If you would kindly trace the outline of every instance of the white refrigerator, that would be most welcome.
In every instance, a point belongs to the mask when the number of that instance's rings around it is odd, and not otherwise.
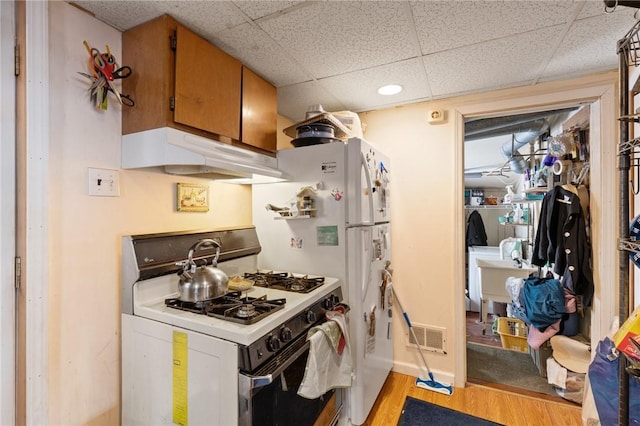
[[[362,139],[352,138],[346,143],[336,142],[278,151],[278,168],[293,178],[287,182],[253,185],[253,218],[262,248],[257,264],[261,269],[287,271],[337,277],[342,280],[346,301],[350,307],[349,318],[349,335],[354,368],[352,386],[346,389],[346,418],[351,424],[360,425],[365,421],[393,365],[393,350],[391,316],[391,282],[389,272],[391,268],[390,182],[390,161],[384,154]]]

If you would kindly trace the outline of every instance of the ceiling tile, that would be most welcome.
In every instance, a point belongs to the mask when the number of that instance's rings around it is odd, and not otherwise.
[[[612,14],[605,14],[602,0],[462,0],[368,1],[248,1],[82,0],[76,3],[121,31],[167,13],[232,55],[279,88],[278,104],[280,113],[288,117],[303,117],[309,104],[322,103],[329,110],[368,110],[428,99],[439,98],[575,76],[617,67],[615,44],[633,25],[635,8],[618,6]],[[383,82],[395,80],[406,87],[401,94],[381,101],[374,90]],[[428,71],[427,77],[421,75],[420,67]]]
[[[552,78],[565,77],[606,70],[617,69],[618,65],[617,48],[617,41],[627,33],[619,31],[621,27],[631,28],[635,22],[634,17],[624,13],[605,14],[599,17],[580,20],[574,24],[553,56],[542,75],[544,81]]]
[[[76,1],[75,4],[92,13],[102,21],[121,31],[131,28],[150,19],[150,16],[158,16],[164,13],[160,10],[160,6],[151,2],[139,1],[121,2],[113,1]]]
[[[233,3],[253,20],[255,20],[272,14],[295,5],[305,3],[301,1],[266,1],[234,1]]]
[[[245,21],[244,17],[227,2],[179,1],[145,1],[114,0],[110,1],[76,1],[78,5],[100,17],[105,22],[122,31],[126,30],[163,14],[168,14],[202,36],[208,38],[214,33],[239,24]]]
[[[226,52],[240,60],[244,64],[261,75],[277,87],[289,85],[311,80],[311,76],[306,75],[302,69],[283,53],[282,49],[267,35],[259,27],[246,23],[224,32],[216,34],[214,43]]]
[[[545,60],[550,56],[549,49],[556,44],[556,40],[562,33],[563,25],[549,29],[540,30],[447,51],[425,56],[424,59],[430,86],[434,96],[442,96],[482,90],[488,90],[513,86],[517,84],[527,84],[531,81],[536,79],[543,69]]]
[[[210,40],[213,34],[238,25],[246,21],[246,18],[240,14],[236,8],[228,2],[224,1],[215,2],[199,1],[180,1],[172,10],[167,12],[180,22],[184,24],[197,33]]]
[[[403,104],[418,99],[429,99],[431,95],[425,73],[424,66],[420,57],[408,60],[319,80],[319,83],[341,100],[348,110],[359,112],[377,107]],[[395,95],[389,96],[378,95],[377,89],[386,84],[398,84],[403,87],[403,91]]]
[[[304,64],[307,72],[312,73],[317,79],[419,56],[419,49],[417,43],[410,30],[412,23],[405,2],[339,2],[319,2],[302,9],[297,9],[276,18],[258,23],[264,30],[299,63]]]
[[[283,87],[278,89],[278,113],[290,119],[295,122],[303,120],[310,105],[321,104],[326,111],[342,111],[348,108],[329,93],[320,85],[316,82],[306,82],[290,86]]]
[[[547,1],[415,1],[411,4],[417,32],[423,54],[427,54],[522,33],[567,22],[576,6],[571,0],[554,0]]]

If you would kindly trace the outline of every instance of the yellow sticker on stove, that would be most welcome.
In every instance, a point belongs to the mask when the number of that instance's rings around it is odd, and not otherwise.
[[[187,333],[175,331],[173,333],[173,422],[179,425],[188,426],[188,338]]]

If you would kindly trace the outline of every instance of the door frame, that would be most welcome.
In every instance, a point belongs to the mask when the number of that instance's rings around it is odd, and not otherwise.
[[[17,84],[17,148],[16,169],[17,189],[16,248],[17,255],[22,258],[22,279],[16,298],[16,349],[16,424],[49,424],[49,328],[48,324],[49,284],[49,142],[50,138],[49,113],[49,9],[47,1],[16,1],[17,17],[17,39],[21,46],[21,69]]]
[[[530,91],[519,95],[513,91],[486,101],[470,105],[459,106],[454,112],[456,137],[455,156],[458,169],[456,186],[459,196],[455,199],[457,220],[461,225],[456,228],[456,255],[460,266],[456,270],[456,282],[464,282],[465,277],[464,240],[464,124],[465,118],[503,114],[514,111],[529,112],[546,110],[584,103],[591,104],[590,121],[591,152],[590,197],[593,263],[595,290],[591,314],[590,331],[592,348],[605,335],[617,312],[618,259],[617,240],[619,219],[616,212],[618,192],[616,175],[617,143],[616,109],[617,101],[617,73],[603,73],[593,77],[592,81],[579,87],[573,87],[565,82],[553,83],[534,94]],[[455,340],[455,386],[464,388],[467,378],[466,333],[457,333]],[[457,285],[454,290],[456,322],[466,327],[466,313],[463,286]]]
[[[0,126],[0,140],[4,141],[0,146],[0,197],[2,209],[0,211],[0,281],[0,304],[1,308],[0,313],[0,368],[0,424],[15,424],[16,383],[15,324],[16,305],[14,279],[14,265],[16,253],[16,216],[16,179],[15,175],[16,157],[16,145],[10,141],[16,141],[16,123],[14,118],[16,113],[16,81],[14,73],[10,72],[14,66],[14,48],[16,37],[15,6],[14,1],[1,1],[0,6],[0,64],[3,71],[0,75],[0,112],[2,119]]]

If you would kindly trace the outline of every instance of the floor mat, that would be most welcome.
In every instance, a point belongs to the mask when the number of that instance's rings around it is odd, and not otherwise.
[[[525,353],[482,345],[467,343],[467,377],[477,379],[485,382],[496,383],[517,388],[558,397],[551,384],[547,384],[547,379],[541,376],[530,355]]]
[[[457,426],[461,425],[470,426],[482,426],[501,425],[496,423],[463,413],[423,401],[410,397],[406,397],[405,403],[397,426],[421,426],[429,424],[444,426]]]

